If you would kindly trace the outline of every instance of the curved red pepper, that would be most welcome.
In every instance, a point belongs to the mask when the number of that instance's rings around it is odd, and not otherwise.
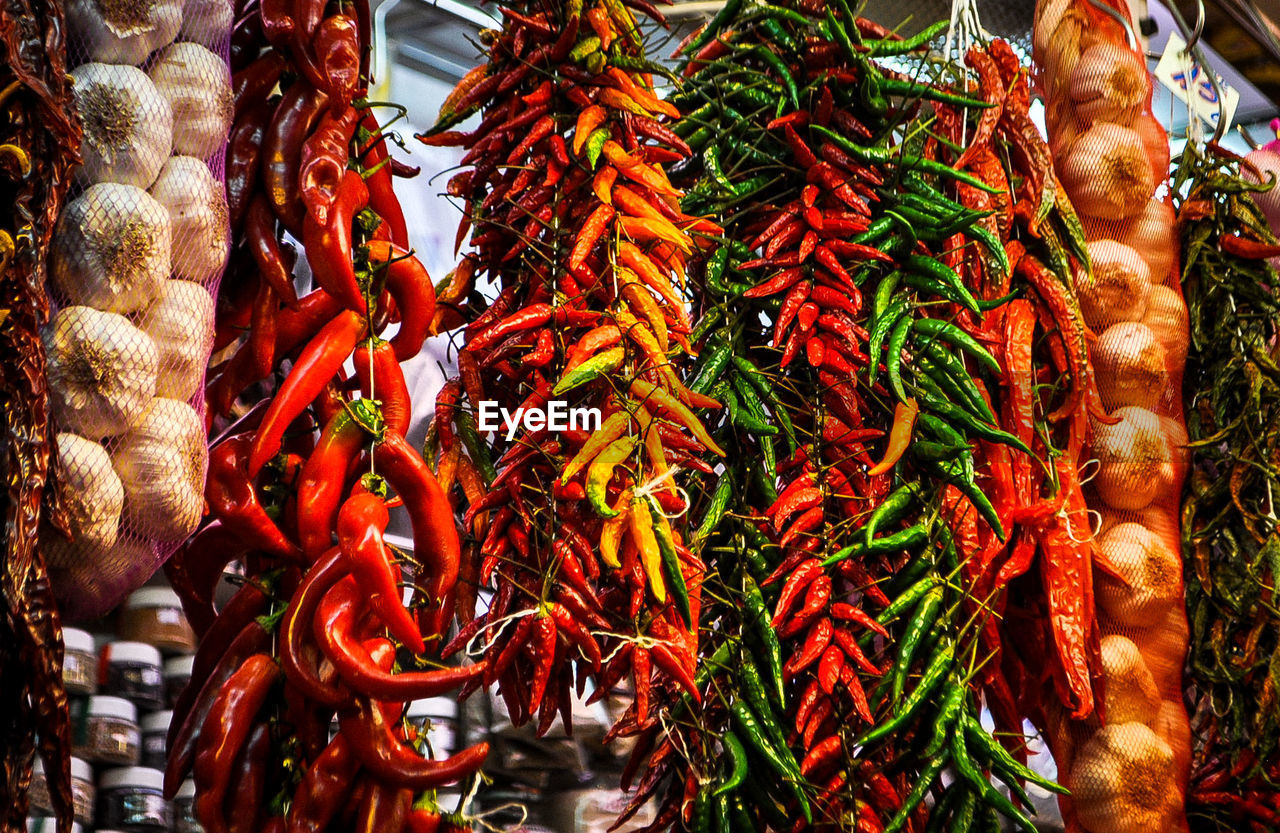
[[[368,432],[346,410],[340,410],[325,426],[315,448],[304,465],[297,485],[297,503],[298,533],[304,556],[313,560],[331,546],[331,539],[349,470],[364,444]]]
[[[367,303],[357,278],[352,257],[352,225],[355,215],[369,204],[369,192],[358,172],[348,170],[343,177],[324,224],[318,223],[311,212],[303,212],[302,225],[302,239],[316,284],[342,303],[347,308],[363,314],[367,311]]]
[[[302,233],[304,211],[298,196],[299,161],[304,141],[319,118],[328,100],[325,94],[299,78],[287,89],[274,114],[263,140],[261,165],[263,188],[276,215],[289,231],[296,236]]]
[[[367,697],[356,697],[356,709],[340,713],[340,734],[346,738],[359,762],[373,775],[388,784],[415,790],[429,789],[455,782],[478,771],[487,756],[488,744],[482,742],[447,758],[434,760],[422,757],[416,752],[398,741],[377,704]]]
[[[241,229],[250,201],[259,191],[262,145],[268,125],[275,108],[271,103],[264,101],[253,106],[237,117],[236,123],[228,139],[225,167],[225,181],[227,193],[229,222],[233,234]]]
[[[280,655],[282,668],[288,683],[319,704],[334,707],[348,703],[350,697],[344,690],[325,684],[309,664],[306,657],[307,641],[316,611],[328,590],[347,575],[347,563],[336,546],[327,552],[312,566],[290,601],[280,624]]]
[[[308,769],[295,791],[293,801],[290,805],[285,833],[322,833],[347,801],[355,778],[360,769],[360,764],[347,737],[339,733],[329,743]]]
[[[253,440],[248,469],[250,476],[255,476],[270,459],[279,451],[285,430],[306,408],[342,366],[365,331],[366,322],[363,316],[349,310],[341,313],[322,328],[304,348],[273,400]]]
[[[423,635],[428,639],[443,637],[453,614],[453,593],[458,574],[461,555],[458,535],[451,506],[434,475],[418,453],[401,435],[388,432],[375,449],[375,462],[378,470],[402,499],[410,517],[414,541],[414,557],[421,566],[415,576],[415,584],[424,594],[427,605],[420,620]]]
[[[311,40],[316,58],[316,66],[324,82],[324,88],[336,109],[355,100],[362,88],[360,73],[361,49],[359,29],[355,20],[344,14],[336,14],[324,19],[315,30]]]
[[[374,240],[368,243],[370,265],[386,263],[386,288],[401,313],[401,323],[398,331],[391,339],[396,358],[402,362],[417,356],[430,332],[436,301],[435,291],[430,276],[421,262],[410,252],[386,241]]]
[[[411,401],[406,381],[392,343],[381,339],[371,339],[360,343],[355,350],[354,365],[360,384],[362,395],[367,398],[376,398],[387,430],[404,436],[408,431],[411,419]]]
[[[326,113],[303,145],[300,164],[299,182],[302,201],[312,219],[322,226],[327,224],[330,210],[348,169],[349,146],[359,121],[359,112],[348,105],[343,111]]]
[[[340,581],[325,596],[315,614],[313,628],[315,637],[347,686],[354,691],[381,701],[407,701],[443,695],[482,675],[487,665],[483,663],[462,667],[452,667],[429,671],[394,674],[381,670],[373,660],[356,630],[359,618],[363,615],[365,599],[363,592],[354,581]]]
[[[366,145],[362,147],[359,154],[366,172],[366,184],[370,193],[370,207],[388,224],[391,242],[407,251],[410,247],[407,226],[399,200],[393,190],[393,173],[385,138],[379,125],[371,110],[365,110],[360,127],[370,135]]]
[[[225,526],[243,537],[251,549],[263,550],[277,557],[299,561],[302,553],[282,532],[259,501],[248,466],[253,438],[246,434],[240,434],[226,439],[211,449],[205,495],[210,511]]]
[[[384,499],[375,494],[365,492],[349,497],[339,510],[336,527],[339,546],[360,589],[368,597],[369,605],[394,636],[416,653],[425,651],[425,644],[415,622],[403,605],[398,581],[399,571],[391,561],[383,536],[390,518]]]

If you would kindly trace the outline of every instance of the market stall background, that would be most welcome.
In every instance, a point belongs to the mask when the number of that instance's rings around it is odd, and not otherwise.
[[[451,0],[429,3],[412,0],[388,0],[372,6],[373,68],[380,81],[368,97],[407,103],[409,113],[394,128],[405,141],[406,152],[391,146],[391,155],[423,170],[419,177],[398,182],[396,188],[414,252],[433,277],[440,278],[455,269],[454,234],[460,215],[457,200],[443,196],[444,184],[464,159],[461,148],[422,145],[409,137],[427,132],[455,84],[479,59],[479,29],[502,25],[486,6],[470,6]],[[580,701],[571,711],[578,737],[573,741],[553,730],[554,742],[534,740],[530,727],[514,728],[528,716],[506,714],[503,698],[472,698],[459,715],[437,701],[419,712],[452,729],[432,740],[437,752],[461,750],[466,742],[487,739],[495,746],[485,770],[498,778],[497,787],[482,792],[471,806],[478,811],[496,808],[489,822],[503,827],[511,823],[507,805],[523,803],[532,809],[535,819],[560,830],[605,829],[626,803],[612,787],[628,750],[624,742],[603,753],[597,742],[612,722],[626,717],[629,701],[624,697],[587,706]],[[1223,51],[1207,50],[1208,61],[1242,97],[1235,116],[1248,130],[1225,136],[1221,144],[1245,153],[1251,139],[1267,140],[1273,135],[1270,120],[1278,112],[1267,92],[1274,92],[1277,80],[1268,76],[1270,63],[1256,56],[1275,49],[1274,26],[1260,39],[1250,40],[1241,36],[1250,26],[1270,25],[1247,4],[1231,2],[1209,12],[1203,41]],[[432,337],[422,352],[403,364],[406,391],[417,406],[403,429],[409,445],[416,448],[439,441],[428,425],[434,414],[428,404],[436,401],[448,380],[457,376],[458,333]],[[977,4],[989,33],[1009,39],[1025,60],[1029,57],[1033,19],[1028,4]],[[671,34],[656,36],[650,53],[665,57],[679,40],[718,10],[718,4],[696,3],[673,6],[667,17],[677,24]],[[861,11],[871,19],[887,21],[908,17],[903,33],[912,35],[914,23],[947,18],[948,9],[925,3],[906,9],[900,4],[870,4]],[[1138,13],[1152,66],[1175,27],[1167,11],[1156,4]],[[176,523],[183,526],[182,511],[169,504],[149,521],[137,520],[142,536],[177,542],[188,530],[153,533],[153,527]],[[412,556],[415,529],[405,510],[392,508],[386,541]],[[1187,130],[1186,111],[1166,94],[1158,95],[1151,108],[1175,137]],[[1029,786],[1039,830],[1055,830],[1056,798],[1034,784]],[[101,699],[79,702],[91,717],[122,719],[126,725],[139,713]],[[121,659],[159,668],[148,648],[131,648],[129,640],[140,635],[135,626],[117,650]],[[123,781],[119,773],[98,789],[159,790],[146,775]],[[139,748],[114,759],[110,750],[86,753],[102,764],[136,763],[147,750],[140,736]],[[135,476],[127,509],[138,520],[142,502],[137,496],[147,484]],[[1053,778],[1057,771],[1046,755],[1036,754],[1036,770]],[[103,672],[114,692],[142,696],[138,691],[124,692],[119,679]],[[161,605],[128,603],[125,611],[173,605],[166,594]],[[68,638],[68,648],[86,654],[84,636]],[[152,711],[162,704],[160,693],[142,698]],[[158,444],[173,428],[156,426],[151,432]],[[72,766],[73,787],[84,780],[85,768]],[[130,307],[119,310],[146,320],[148,313]],[[109,623],[99,622],[92,625],[103,639]],[[460,131],[476,126],[478,117],[454,127]],[[152,570],[135,557],[132,567],[145,573]],[[46,795],[43,811],[59,809]],[[214,174],[221,177],[220,161],[209,162]],[[110,651],[103,651],[103,669],[111,665]],[[207,272],[179,276],[209,280]],[[235,587],[228,583],[220,591],[224,599]],[[164,395],[178,399],[191,394],[184,391]],[[137,826],[155,826],[154,820],[136,821]],[[63,588],[78,580],[62,576]],[[1042,123],[1040,110],[1033,107],[1032,116]],[[93,302],[113,309],[111,300]],[[990,715],[984,715],[984,725],[991,731]],[[153,735],[160,723],[150,720]],[[1034,740],[1031,751],[1043,753]],[[1182,143],[1173,139],[1175,155]],[[168,552],[162,542],[158,557]],[[186,153],[201,154],[194,145]],[[146,721],[134,728],[146,731]],[[97,427],[83,429],[92,436]],[[136,584],[136,576],[122,580]],[[55,403],[62,412],[69,406]]]

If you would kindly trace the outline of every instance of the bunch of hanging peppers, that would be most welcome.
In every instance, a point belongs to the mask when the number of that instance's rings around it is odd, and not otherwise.
[[[484,663],[448,668],[438,658],[450,622],[460,551],[452,508],[425,461],[406,439],[412,408],[400,362],[419,353],[430,329],[436,296],[428,274],[409,248],[403,216],[392,188],[386,135],[366,100],[369,10],[358,3],[325,16],[325,3],[260,3],[244,9],[235,30],[236,121],[227,163],[232,220],[244,240],[223,286],[218,324],[225,360],[211,371],[207,393],[210,424],[216,426],[206,490],[209,520],[165,567],[201,640],[190,683],[173,711],[164,786],[171,796],[188,775],[195,782],[194,812],[206,831],[320,831],[334,823],[359,831],[464,829],[465,823],[437,807],[434,789],[476,774],[488,751],[483,742],[448,757],[433,757],[421,732],[401,719],[408,701],[449,693],[484,674]],[[213,594],[227,562],[243,562],[247,577],[230,602],[214,614]],[[413,554],[399,553],[384,536],[396,505],[407,509],[413,532]],[[283,233],[302,243],[314,287],[300,295],[292,270],[296,254]],[[393,319],[400,327],[389,341],[378,336]],[[352,360],[356,378],[347,383],[342,366]],[[240,313],[245,295],[254,297],[247,318]]]
[[[1047,151],[1026,120],[1027,80],[1005,44],[969,56],[998,77],[978,101],[945,86],[892,72],[875,58],[905,55],[929,42],[940,26],[906,42],[834,5],[730,4],[683,48],[685,81],[673,101],[691,112],[677,128],[702,161],[677,170],[692,183],[685,210],[714,215],[727,231],[697,286],[706,337],[693,387],[726,401],[728,416],[714,432],[735,463],[696,505],[704,514],[696,539],[709,566],[701,708],[680,704],[677,737],[659,735],[636,801],[666,785],[666,822],[747,829],[790,828],[964,830],[1002,814],[1033,830],[1030,820],[982,774],[989,768],[1029,805],[1019,783],[1037,779],[1025,768],[1019,703],[1005,674],[1024,670],[1002,652],[1004,588],[1042,553],[1044,589],[1031,588],[1028,617],[1041,641],[1033,673],[1061,681],[1061,698],[1086,712],[1093,707],[1089,641],[1097,643],[1079,570],[1088,570],[1087,524],[1075,475],[1086,404],[1093,400],[1082,329],[1069,288],[1071,258],[1084,258],[1077,222],[1065,202],[1055,207]],[[999,743],[978,723],[977,692],[984,691],[1006,736]],[[970,159],[999,152],[1014,169],[966,171]],[[1050,442],[1068,449],[1056,466],[1049,468]],[[1043,237],[1071,241],[1046,252]],[[944,792],[940,775],[949,767],[956,776]]]
[[[1272,507],[1278,487],[1274,468],[1280,460],[1280,376],[1275,353],[1276,323],[1280,308],[1276,273],[1265,260],[1280,254],[1280,246],[1249,195],[1259,189],[1243,176],[1244,160],[1212,143],[1202,152],[1190,144],[1176,163],[1174,184],[1182,245],[1182,284],[1190,314],[1191,349],[1188,355],[1186,398],[1192,466],[1182,507],[1184,556],[1187,575],[1187,608],[1192,634],[1186,674],[1198,694],[1192,710],[1194,753],[1191,786],[1187,793],[1188,821],[1193,831],[1270,830],[1280,824],[1280,805],[1274,785],[1280,776],[1280,727],[1277,723],[1277,675],[1280,671],[1280,619],[1274,608],[1274,585],[1280,570],[1280,539]]]
[[[470,250],[441,294],[464,323],[456,376],[437,398],[434,439],[442,485],[457,488],[467,536],[461,570],[468,595],[458,610],[461,629],[445,654],[469,648],[489,663],[483,682],[497,685],[515,726],[538,716],[537,731],[544,734],[560,712],[567,732],[574,685],[580,695],[590,674],[600,697],[629,676],[636,694],[631,708],[611,730],[610,737],[657,725],[659,708],[682,690],[694,695],[703,566],[687,546],[686,471],[711,472],[704,458],[721,452],[694,411],[719,405],[683,384],[683,359],[692,350],[684,278],[687,263],[720,228],[684,213],[661,165],[685,158],[688,147],[665,123],[679,113],[656,95],[653,75],[663,70],[646,62],[635,10],[657,20],[661,16],[641,0],[507,4],[502,31],[485,33],[489,60],[460,83],[424,142],[468,149],[447,191],[465,202],[459,244],[471,233]],[[562,432],[528,421],[485,437],[477,429],[476,414],[545,409],[553,399],[583,418]],[[482,121],[466,134],[447,129],[477,111]],[[493,597],[483,614],[474,615],[476,590],[490,588]],[[498,293],[491,302],[472,289],[481,277]]]
[[[6,5],[0,14],[0,201],[0,310],[4,310],[0,336],[0,407],[5,479],[3,561],[0,570],[0,676],[4,679],[0,723],[0,830],[24,830],[34,760],[37,751],[44,766],[49,798],[61,831],[70,831],[74,807],[70,772],[71,744],[67,699],[62,676],[63,647],[60,617],[44,554],[35,546],[42,518],[58,527],[64,522],[52,483],[57,471],[51,444],[45,350],[39,332],[48,320],[49,300],[44,286],[47,253],[54,226],[69,189],[81,139],[66,72],[63,11],[61,3],[33,0]]]

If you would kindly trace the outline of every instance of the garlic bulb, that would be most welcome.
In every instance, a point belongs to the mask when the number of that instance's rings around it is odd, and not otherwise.
[[[184,402],[165,398],[156,398],[133,429],[123,437],[112,458],[126,490],[126,519],[142,532],[160,540],[179,540],[194,531],[202,515],[204,479],[207,467],[207,449],[203,422],[193,408]]]
[[[1176,218],[1172,206],[1162,199],[1150,199],[1140,214],[1117,228],[1114,223],[1091,220],[1085,223],[1085,230],[1090,239],[1113,236],[1115,240],[1133,249],[1148,264],[1151,283],[1156,285],[1163,284],[1170,276],[1179,244],[1175,236]]]
[[[103,183],[92,186],[68,205],[59,220],[51,246],[51,274],[58,289],[73,302],[112,312],[130,313],[148,305],[169,275],[171,248],[170,216],[165,208],[145,191],[129,185]]]
[[[151,189],[151,195],[168,210],[171,230],[172,270],[178,278],[201,282],[211,279],[223,266],[229,250],[229,234],[227,202],[223,187],[215,181],[207,165],[199,159],[187,156],[173,156],[165,165]]]
[[[1117,321],[1139,321],[1146,309],[1151,290],[1150,273],[1146,263],[1135,249],[1112,240],[1093,240],[1087,244],[1092,269],[1088,274],[1081,273],[1076,284],[1081,310],[1087,324],[1095,331],[1101,331]]]
[[[1137,645],[1128,637],[1117,635],[1108,635],[1101,639],[1100,650],[1105,680],[1105,702],[1106,722],[1111,723],[1138,722],[1153,726],[1161,699],[1153,675],[1145,663]]]
[[[1143,138],[1133,129],[1108,122],[1098,122],[1078,137],[1067,152],[1059,173],[1063,185],[1079,213],[1097,218],[1123,219],[1139,214],[1154,194],[1155,188],[1151,164],[1144,148]]]
[[[1074,111],[1086,126],[1100,120],[1127,125],[1134,120],[1149,96],[1147,67],[1133,51],[1120,44],[1103,40],[1084,51],[1071,73],[1069,84],[1069,94]]]
[[[1189,346],[1189,320],[1187,308],[1179,293],[1168,286],[1156,285],[1152,289],[1147,309],[1141,321],[1153,331],[1157,340],[1165,350],[1166,356],[1171,366],[1180,366],[1184,364]]]
[[[222,58],[197,43],[181,42],[173,44],[161,52],[158,59],[148,73],[161,95],[167,99],[172,107],[175,127],[173,141],[173,153],[206,159],[216,152],[228,135],[233,111],[230,69]]]
[[[1151,531],[1138,523],[1127,522],[1116,525],[1099,538],[1098,545],[1102,554],[1124,578],[1127,585],[1103,573],[1098,575],[1095,592],[1100,610],[1120,626],[1138,628],[1152,627],[1163,619],[1171,606],[1181,600],[1182,586],[1180,556]]]
[[[1126,405],[1112,413],[1121,420],[1113,426],[1095,422],[1091,427],[1094,434],[1094,445],[1100,464],[1096,480],[1099,497],[1112,508],[1123,510],[1140,510],[1149,505],[1158,494],[1165,494],[1173,476],[1172,460],[1159,417],[1151,411]]]
[[[1082,825],[1091,833],[1148,833],[1165,830],[1166,819],[1176,800],[1169,794],[1177,792],[1169,787],[1175,783],[1172,749],[1142,722],[1110,723],[1099,729],[1083,746],[1073,764],[1068,786],[1071,790],[1072,804]]]
[[[183,0],[69,0],[66,7],[67,29],[81,37],[91,60],[114,64],[140,65],[152,51],[172,43],[182,23]]]
[[[95,438],[115,436],[125,431],[141,417],[155,390],[157,351],[152,339],[122,316],[82,306],[68,306],[59,311],[44,332],[43,338],[48,357],[48,375],[52,410],[61,427],[82,435]]]
[[[148,76],[136,67],[89,62],[73,70],[73,97],[83,128],[81,151],[83,162],[76,176],[85,183],[114,182],[145,188],[152,183],[170,152],[173,131],[174,115],[168,100],[162,96]]]
[[[192,41],[211,49],[217,49],[230,32],[233,18],[233,9],[229,0],[184,0],[183,20],[179,34],[182,39]]]
[[[1109,410],[1128,405],[1153,410],[1167,392],[1169,380],[1164,350],[1149,327],[1139,322],[1121,322],[1106,329],[1098,339],[1092,352],[1097,383],[1104,407]]]
[[[70,433],[59,433],[56,438],[59,465],[58,492],[71,535],[69,542],[58,530],[46,526],[41,532],[41,545],[51,566],[62,564],[77,548],[84,552],[101,552],[116,545],[124,496],[123,486],[112,465],[110,455],[98,442]]]
[[[154,341],[158,351],[157,396],[186,401],[198,390],[204,378],[213,338],[214,302],[207,289],[190,281],[172,280],[166,282],[157,300],[140,318],[139,325]]]
[[[1189,772],[1191,767],[1192,745],[1191,728],[1187,713],[1180,696],[1174,695],[1169,699],[1165,699],[1159,707],[1153,727],[1157,735],[1171,747],[1174,755],[1175,772]],[[1183,809],[1179,800],[1172,809],[1176,812]]]

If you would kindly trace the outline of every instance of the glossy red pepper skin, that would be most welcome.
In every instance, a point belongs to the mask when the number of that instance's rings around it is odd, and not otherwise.
[[[429,640],[443,637],[452,618],[454,602],[453,590],[457,580],[461,555],[459,539],[451,506],[430,468],[403,436],[388,432],[375,449],[376,468],[402,499],[411,519],[414,542],[414,557],[421,566],[415,576],[415,584],[422,593],[426,604],[419,619],[423,636]]]
[[[279,654],[286,681],[316,703],[334,708],[349,702],[349,695],[343,690],[323,682],[306,653],[311,644],[312,621],[321,602],[328,591],[347,575],[346,563],[337,547],[332,547],[312,566],[291,599],[280,624]]]
[[[408,833],[439,833],[441,826],[441,819],[439,813],[423,808],[415,808],[410,811],[407,820],[407,827]]]
[[[233,674],[221,689],[215,705],[201,726],[193,773],[197,791],[193,811],[207,833],[229,833],[222,806],[230,783],[231,771],[235,758],[251,731],[258,713],[279,676],[279,668],[268,654],[257,653],[247,659]]]
[[[288,230],[297,237],[301,236],[304,211],[298,196],[298,180],[301,152],[305,139],[311,132],[328,102],[326,95],[309,84],[303,79],[297,79],[286,91],[275,112],[263,140],[261,165],[263,187],[273,211]]]
[[[356,814],[356,833],[385,833],[389,831],[402,831],[405,827],[408,814],[411,808],[414,792],[408,789],[398,789],[373,780]]]
[[[357,347],[353,359],[356,372],[359,379],[362,396],[376,399],[380,404],[380,410],[387,430],[405,436],[410,426],[412,405],[405,377],[391,342],[379,339],[362,341]]]
[[[305,142],[301,153],[299,180],[300,191],[303,203],[310,217],[321,226],[327,225],[330,210],[344,178],[350,153],[349,147],[360,119],[359,112],[348,106],[337,113],[327,112]]]
[[[388,226],[390,240],[404,251],[410,248],[407,226],[402,208],[393,188],[393,168],[390,160],[385,136],[371,110],[366,110],[360,124],[370,137],[359,152],[366,173],[366,182],[370,195],[370,206]]]
[[[297,485],[297,509],[299,541],[306,559],[313,561],[332,545],[332,535],[351,466],[366,442],[367,432],[350,414],[343,410],[336,413],[325,426],[315,448],[304,465]]]
[[[347,738],[339,732],[311,764],[295,791],[286,821],[286,833],[323,833],[347,800],[360,765]]]
[[[273,289],[281,299],[291,307],[299,303],[291,270],[286,261],[275,228],[275,217],[267,200],[262,194],[254,195],[245,210],[244,223],[244,238],[258,268],[262,282]]]
[[[269,762],[272,744],[270,722],[263,721],[255,724],[234,764],[231,787],[228,793],[224,811],[228,824],[229,833],[257,833],[260,828],[260,817],[263,811]]]
[[[353,691],[381,701],[407,701],[443,695],[482,675],[487,667],[484,663],[463,667],[452,667],[430,671],[393,674],[378,669],[355,630],[365,609],[365,597],[353,581],[342,581],[330,589],[319,606],[313,622],[314,637],[336,668],[345,685]]]
[[[170,584],[179,595],[188,621],[197,635],[203,641],[219,617],[214,606],[214,593],[225,566],[243,555],[247,548],[242,538],[218,520],[206,525],[185,541],[176,553],[165,562],[164,569]]]
[[[263,281],[259,286],[254,302],[247,345],[250,349],[254,374],[264,378],[270,375],[275,365],[275,347],[276,335],[275,331],[276,315],[279,306],[278,297],[268,282]]]
[[[271,103],[264,101],[247,109],[238,118],[228,138],[225,167],[225,182],[227,191],[229,220],[233,234],[241,229],[251,199],[257,194],[261,176],[261,162],[262,146],[269,121],[275,108]]]
[[[435,290],[429,274],[419,260],[409,252],[385,241],[374,240],[368,243],[370,263],[386,263],[385,286],[401,313],[400,328],[390,341],[398,360],[402,362],[415,357],[420,351],[430,331],[436,304]]]
[[[352,248],[352,224],[356,214],[367,206],[369,201],[368,189],[358,173],[348,170],[343,176],[336,197],[332,202],[325,224],[318,223],[311,212],[305,212],[302,221],[302,239],[316,284],[342,303],[347,308],[363,315],[367,310],[367,303],[355,272]]]
[[[283,56],[273,49],[262,54],[246,67],[233,73],[232,82],[234,106],[234,118],[238,124],[241,116],[249,107],[254,107],[265,101],[278,82],[286,66]]]
[[[339,510],[336,527],[339,547],[358,586],[368,601],[370,607],[395,637],[416,653],[425,652],[425,644],[415,622],[403,605],[399,586],[400,570],[393,563],[383,538],[390,515],[383,499],[375,494],[364,492],[349,497]]]
[[[338,14],[325,18],[315,30],[312,41],[317,67],[325,84],[324,88],[336,110],[362,95],[362,79],[360,75],[361,47],[359,31],[356,21],[348,15]]]
[[[455,782],[478,771],[487,756],[488,744],[482,742],[441,760],[426,759],[396,739],[391,727],[377,704],[368,697],[356,697],[355,708],[340,713],[340,732],[350,743],[355,756],[363,767],[386,784],[414,790],[430,789]]]
[[[306,408],[323,389],[328,382],[342,367],[366,329],[366,322],[363,316],[351,311],[344,311],[323,327],[311,340],[300,354],[270,405],[254,437],[249,456],[248,469],[250,476],[255,476],[280,449],[282,439],[287,428]]]
[[[210,511],[224,526],[242,537],[250,549],[260,550],[279,558],[296,561],[301,559],[301,552],[284,534],[271,518],[260,502],[248,466],[254,439],[248,433],[226,438],[210,451],[208,476],[205,494]]]
[[[187,688],[194,693],[186,704],[179,702],[174,710],[170,726],[164,784],[166,796],[172,798],[191,769],[201,735],[221,692],[238,668],[250,657],[270,649],[271,637],[257,621],[250,620],[219,656],[216,666],[198,680],[194,675]]]

